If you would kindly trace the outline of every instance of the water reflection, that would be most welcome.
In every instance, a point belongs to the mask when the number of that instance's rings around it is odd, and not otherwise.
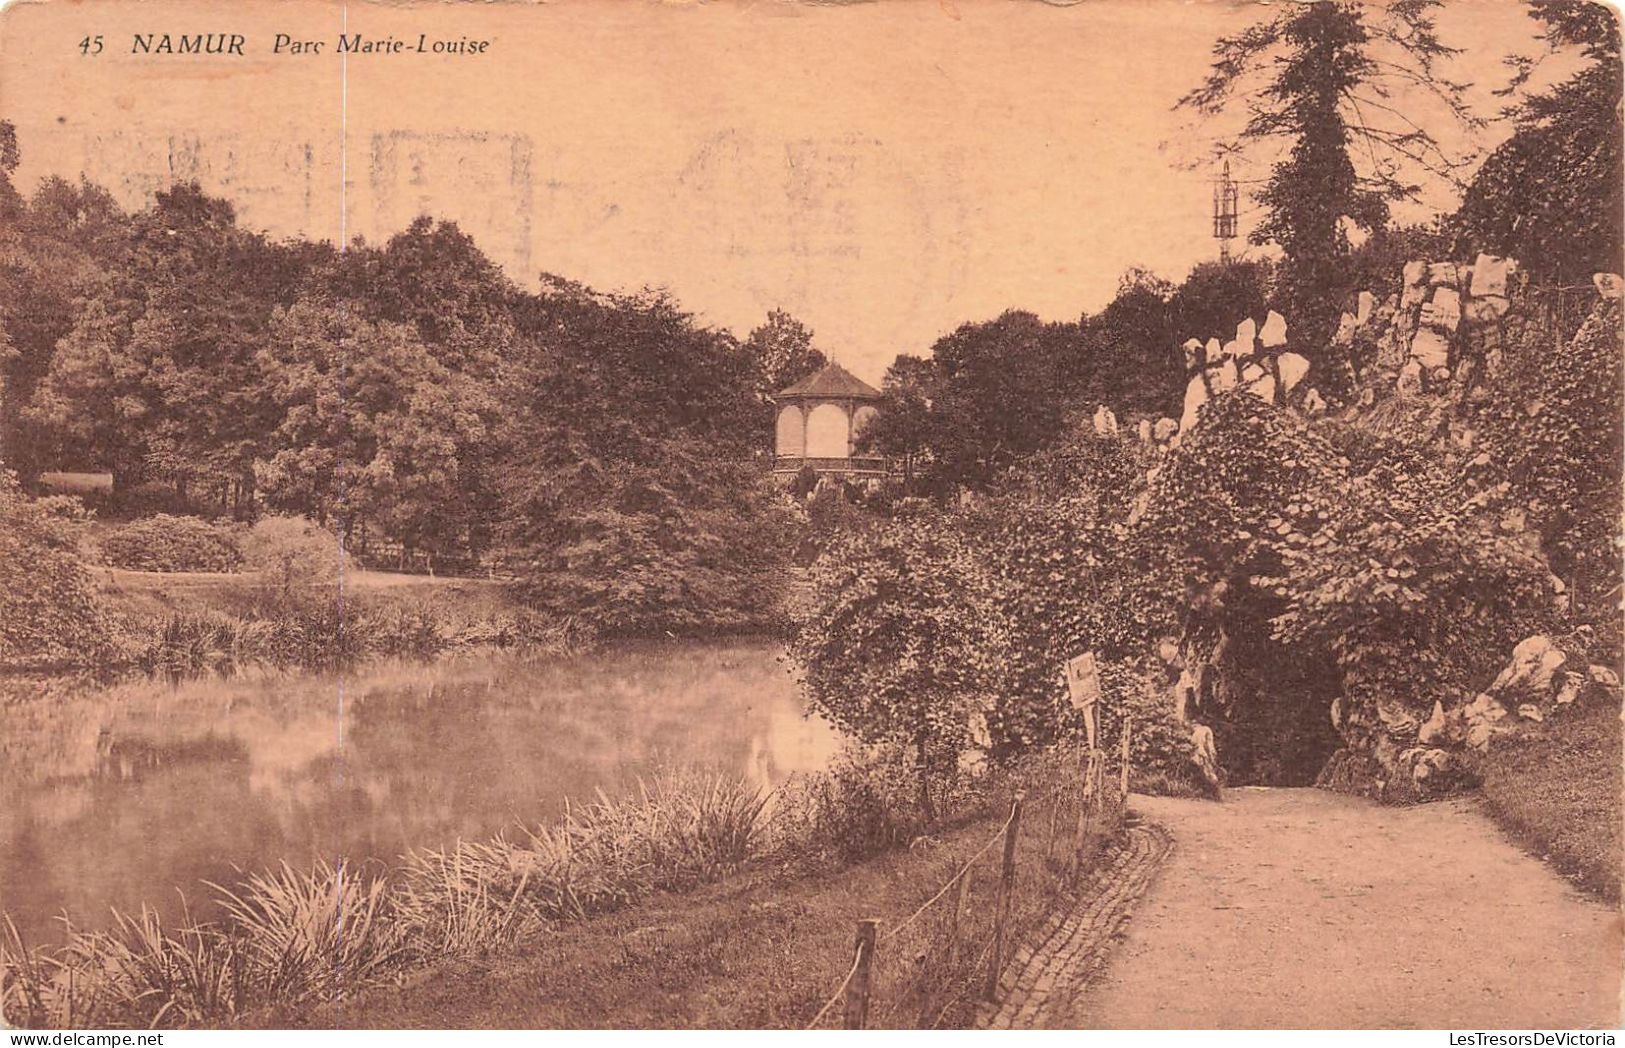
[[[665,766],[701,766],[741,774],[764,786],[824,764],[836,746],[833,731],[803,714],[793,679],[776,646],[750,643],[651,645],[541,664],[505,657],[376,669],[364,675],[126,685],[8,712],[0,780],[7,802],[0,814],[0,904],[34,940],[56,937],[52,916],[65,910],[84,927],[102,924],[110,906],[133,910],[145,902],[175,916],[183,890],[194,911],[208,913],[204,880],[222,881],[287,860],[299,866],[319,857],[392,860],[407,848],[489,836],[517,821],[543,821],[560,815],[565,797],[625,794]]]

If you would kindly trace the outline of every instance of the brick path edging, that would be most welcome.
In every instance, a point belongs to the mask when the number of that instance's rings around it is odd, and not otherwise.
[[[1050,916],[1031,944],[1023,945],[1012,957],[1001,977],[997,1002],[981,1007],[974,1022],[977,1028],[1008,1029],[1064,1027],[1072,1002],[1103,967],[1132,910],[1173,847],[1169,833],[1152,823],[1129,827],[1070,907]]]

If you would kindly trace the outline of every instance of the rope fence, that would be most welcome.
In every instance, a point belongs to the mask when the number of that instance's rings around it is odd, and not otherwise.
[[[1010,808],[1001,826],[947,876],[916,909],[881,933],[877,917],[857,921],[851,968],[806,1028],[833,1027],[837,1013],[844,1029],[966,1027],[982,1003],[997,1001],[1006,969],[1019,958],[1061,902],[1074,896],[1104,845],[1121,823],[1130,782],[1126,758],[1114,783],[1105,779],[1105,756],[1099,749],[1065,748],[1046,760],[1012,773]],[[1131,726],[1124,717],[1120,742],[1122,757],[1127,757]]]

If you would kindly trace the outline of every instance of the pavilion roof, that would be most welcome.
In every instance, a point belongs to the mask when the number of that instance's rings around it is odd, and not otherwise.
[[[777,398],[812,397],[875,399],[881,398],[881,392],[864,382],[836,363],[832,362],[819,371],[791,385],[777,394]]]

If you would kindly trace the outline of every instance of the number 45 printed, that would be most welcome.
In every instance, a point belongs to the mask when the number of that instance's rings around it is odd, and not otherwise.
[[[97,35],[93,37],[89,36],[82,39],[78,46],[81,54],[90,56],[99,55],[103,49],[103,35]]]

